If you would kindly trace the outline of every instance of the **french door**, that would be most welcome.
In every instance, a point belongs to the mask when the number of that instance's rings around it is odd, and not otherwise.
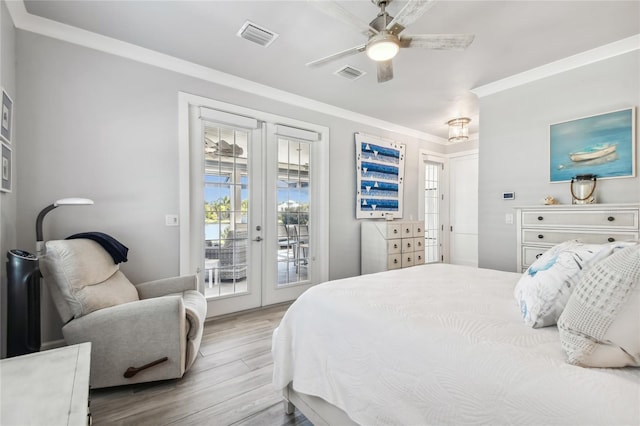
[[[328,274],[326,255],[326,225],[327,217],[322,194],[318,189],[325,179],[327,133],[321,128],[303,129],[297,121],[298,127],[275,123],[272,115],[251,111],[253,117],[248,116],[246,110],[234,113],[190,103],[188,122],[188,181],[181,184],[183,192],[188,192],[180,204],[188,204],[188,222],[181,230],[181,273],[199,273],[201,289],[207,298],[210,317],[294,299],[311,286],[325,280]],[[182,238],[182,232],[190,234],[189,242]],[[235,108],[212,101],[218,107]],[[279,123],[287,121],[279,116]]]
[[[448,242],[445,237],[449,222],[448,218],[447,177],[445,170],[447,158],[425,152],[421,152],[421,160],[419,164],[419,176],[421,188],[421,198],[419,202],[419,215],[425,221],[424,231],[425,263],[448,262]]]

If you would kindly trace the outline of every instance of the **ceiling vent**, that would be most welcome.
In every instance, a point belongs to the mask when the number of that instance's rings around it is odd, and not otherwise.
[[[334,72],[334,74],[345,78],[351,80],[355,80],[361,77],[367,73],[363,71],[348,65],[341,68]]]
[[[240,37],[260,45],[264,47],[268,47],[278,36],[278,34],[272,31],[248,21],[246,21],[237,34]]]

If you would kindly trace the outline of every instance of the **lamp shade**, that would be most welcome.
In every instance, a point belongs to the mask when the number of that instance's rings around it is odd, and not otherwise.
[[[449,136],[448,138],[449,142],[456,142],[465,141],[469,139],[469,132],[468,125],[471,119],[466,117],[462,117],[448,121],[449,129]]]

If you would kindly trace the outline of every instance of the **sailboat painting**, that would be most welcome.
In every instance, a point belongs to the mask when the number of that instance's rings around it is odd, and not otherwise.
[[[402,207],[405,151],[405,145],[391,141],[387,141],[371,136],[355,132],[357,184],[356,211],[356,218],[402,218]]]
[[[635,122],[635,107],[550,125],[550,182],[557,182],[570,181],[572,177],[583,174],[591,174],[596,175],[598,179],[607,178],[634,177],[636,165]]]

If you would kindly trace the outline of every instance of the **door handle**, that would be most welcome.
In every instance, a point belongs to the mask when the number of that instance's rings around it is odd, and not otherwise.
[[[263,238],[259,236],[254,239],[253,240],[253,241],[260,242],[264,239]]]

